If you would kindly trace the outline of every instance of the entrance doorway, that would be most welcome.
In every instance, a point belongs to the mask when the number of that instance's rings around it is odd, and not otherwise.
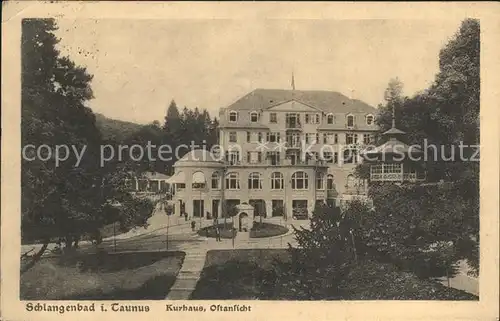
[[[247,232],[249,231],[248,224],[248,214],[245,212],[243,212],[239,214],[239,231],[242,232]]]
[[[193,217],[203,217],[204,215],[204,201],[202,200],[193,200]]]

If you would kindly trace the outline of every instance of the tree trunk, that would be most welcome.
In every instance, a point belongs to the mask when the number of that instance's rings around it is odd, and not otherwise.
[[[32,258],[31,261],[22,267],[21,268],[21,272],[19,273],[23,274],[24,273],[33,267],[40,259],[43,254],[46,250],[48,246],[49,242],[49,240],[45,240],[42,247],[41,248]]]

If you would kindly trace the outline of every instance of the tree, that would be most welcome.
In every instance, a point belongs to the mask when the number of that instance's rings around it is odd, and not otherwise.
[[[296,248],[289,245],[289,250],[292,258],[290,264],[276,264],[275,291],[280,292],[279,296],[290,296],[294,299],[307,300],[314,300],[337,299],[341,297],[340,288],[343,278],[355,262],[355,257],[352,250],[350,233],[351,229],[351,224],[342,214],[338,207],[329,207],[324,204],[317,204],[310,223],[310,229],[298,229],[294,227],[294,235],[298,244]]]
[[[383,132],[391,126],[391,106],[396,100],[396,115],[397,127],[407,133],[405,137],[406,143],[423,146],[424,139],[437,147],[436,154],[432,148],[427,150],[429,157],[425,164],[428,181],[433,182],[444,180],[452,183],[456,190],[444,190],[449,195],[442,195],[443,199],[458,199],[463,208],[457,213],[463,216],[462,237],[454,240],[459,257],[467,259],[477,273],[479,238],[479,162],[468,158],[475,153],[476,147],[464,148],[465,160],[459,157],[460,145],[479,145],[480,49],[480,30],[479,21],[474,19],[466,19],[462,23],[457,33],[442,49],[439,56],[439,70],[434,82],[428,89],[409,98],[398,99],[401,86],[391,81],[386,92],[386,104],[380,108],[377,122]],[[364,163],[357,170],[358,175],[365,178],[369,174]],[[445,159],[455,152],[455,158],[452,162]],[[392,196],[385,200],[392,205]],[[455,228],[451,226],[443,226],[443,229]]]
[[[24,239],[43,239],[44,246],[35,258],[42,255],[50,238],[54,236],[64,237],[68,247],[78,240],[78,236],[82,231],[94,228],[99,220],[87,214],[99,208],[96,185],[99,180],[99,148],[100,136],[95,124],[95,118],[91,110],[84,103],[93,97],[90,83],[92,76],[87,73],[85,68],[77,66],[66,57],[60,57],[55,45],[59,42],[52,32],[57,28],[53,19],[24,19],[22,26],[23,30],[22,35],[22,147],[30,144],[37,146],[45,144],[54,148],[57,145],[74,146],[81,150],[85,146],[85,155],[78,167],[75,167],[76,160],[73,154],[57,167],[53,156],[46,161],[22,159],[22,235]]]
[[[143,224],[149,207],[143,202],[136,202],[123,188],[124,178],[128,173],[114,161],[109,168],[100,168],[100,147],[102,140],[96,125],[95,116],[86,104],[93,96],[91,85],[92,77],[84,67],[78,66],[67,57],[61,57],[56,45],[59,41],[53,33],[57,28],[54,19],[24,19],[22,23],[22,70],[21,147],[47,145],[54,148],[58,145],[78,148],[79,152],[86,148],[79,165],[73,152],[66,161],[57,164],[53,154],[44,153],[48,161],[43,161],[39,159],[29,160],[33,155],[22,159],[21,186],[22,190],[21,215],[21,232],[24,241],[41,241],[43,245],[30,261],[23,261],[21,273],[32,267],[43,254],[50,242],[59,240],[65,243],[65,250],[73,250],[83,233],[98,236],[98,229],[109,222],[111,218],[121,220],[124,226],[130,224]],[[123,210],[117,211],[113,204],[124,204]]]

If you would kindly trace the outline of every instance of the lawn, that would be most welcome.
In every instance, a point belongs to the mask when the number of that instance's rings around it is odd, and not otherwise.
[[[277,287],[273,282],[275,278],[272,272],[273,263],[276,259],[282,262],[289,262],[290,256],[287,250],[266,249],[258,250],[239,250],[209,251],[200,279],[192,295],[191,299],[220,299],[234,299],[249,300],[253,299],[266,300],[294,300],[294,292],[275,295],[273,289]],[[394,265],[370,261],[363,261],[346,276],[342,283],[340,300],[478,300],[478,297],[456,289],[446,287],[433,281],[420,279],[410,273],[399,271]]]
[[[266,271],[270,270],[275,258],[285,261],[289,259],[288,251],[281,249],[250,249],[248,250],[214,250],[208,252],[204,268],[195,289],[191,295],[191,299],[199,300],[208,299],[238,299],[243,300],[262,299],[264,295],[262,287],[262,280],[266,275]]]
[[[276,236],[285,234],[289,231],[286,227],[279,225],[268,223],[266,223],[254,222],[252,229],[250,231],[250,238],[260,238]]]
[[[233,228],[233,223],[231,222],[225,223],[227,224],[222,223],[218,224],[222,239],[232,239],[236,231]],[[206,237],[215,238],[216,232],[215,225],[210,226],[199,229],[198,231],[198,235]]]
[[[185,253],[178,252],[159,252],[119,253],[115,254],[103,252],[95,254],[79,254],[69,257],[65,256],[57,257],[43,258],[32,268],[20,276],[20,300],[143,300],[164,299],[168,293],[182,264]]]

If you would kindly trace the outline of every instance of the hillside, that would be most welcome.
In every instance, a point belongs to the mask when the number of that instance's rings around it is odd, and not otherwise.
[[[131,122],[112,119],[105,116],[101,114],[96,113],[96,124],[101,132],[103,139],[108,140],[113,140],[119,142],[130,136],[140,130],[144,125],[139,124]]]

